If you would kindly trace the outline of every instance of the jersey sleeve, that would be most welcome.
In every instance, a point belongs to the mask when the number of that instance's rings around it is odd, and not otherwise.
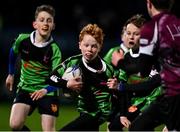
[[[153,56],[153,52],[158,40],[158,32],[157,23],[153,21],[152,22],[146,23],[143,27],[141,31],[140,44],[139,52],[142,54],[147,54],[145,55]]]
[[[15,73],[15,63],[17,58],[17,54],[16,56],[13,50],[13,48],[11,48],[9,54],[9,62],[8,69],[8,73],[12,75]]]
[[[62,76],[65,70],[64,69],[63,64],[59,64],[61,65],[57,66],[57,68],[53,70],[53,71],[50,75],[47,80],[47,83],[51,86],[61,88],[66,88],[67,82],[66,80],[62,79]]]
[[[111,64],[112,56],[113,52],[118,49],[119,49],[119,46],[116,47],[112,48],[111,48],[104,57],[103,59],[109,64]]]
[[[52,44],[52,48],[53,52],[51,60],[52,60],[52,70],[54,70],[62,61],[62,56],[61,51],[58,45],[56,44]]]
[[[21,34],[13,41],[12,46],[9,52],[9,58],[8,73],[10,74],[14,74],[15,70],[15,65],[17,57],[19,53],[20,43],[21,45],[22,40],[23,40],[28,37],[29,37],[29,34]]]
[[[20,45],[23,40],[29,37],[29,34],[19,34],[19,36],[13,41],[12,48],[15,54],[18,54],[19,52]]]
[[[159,74],[155,75],[152,77],[148,77],[150,78],[145,81],[140,83],[134,84],[123,84],[126,86],[124,86],[126,91],[132,92],[137,95],[147,95],[153,91],[153,90],[161,85],[161,78]]]

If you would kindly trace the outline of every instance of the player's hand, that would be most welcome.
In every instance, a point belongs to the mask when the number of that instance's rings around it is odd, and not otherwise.
[[[14,75],[9,74],[6,79],[6,86],[11,92],[13,87],[14,81]]]
[[[118,85],[118,81],[117,78],[113,77],[115,78],[112,78],[108,79],[107,84],[107,86],[111,89],[117,89]]]
[[[47,90],[45,89],[41,89],[36,91],[32,93],[31,92],[31,96],[32,100],[37,100],[41,98],[47,94]]]
[[[68,88],[74,91],[78,91],[76,92],[80,91],[83,85],[82,78],[81,77],[78,77],[68,80],[67,84],[67,88]]]
[[[168,129],[165,125],[162,131],[163,132],[168,132]]]
[[[117,66],[119,61],[123,59],[124,59],[124,53],[121,48],[120,50],[114,51],[112,55],[111,63],[115,66]]]
[[[125,126],[123,127],[129,128],[129,127],[131,123],[127,118],[128,117],[122,116],[120,118],[120,122]]]

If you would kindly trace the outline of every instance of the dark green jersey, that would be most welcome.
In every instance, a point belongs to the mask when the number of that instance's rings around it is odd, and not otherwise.
[[[152,66],[150,64],[146,64],[151,66],[148,67],[150,68],[145,71],[141,71],[142,67],[141,66],[141,58],[132,56],[130,50],[130,52],[126,54],[123,61],[124,65],[123,68],[124,70],[121,69],[121,76],[126,77],[127,77],[127,84],[125,89],[128,91],[129,91],[130,96],[129,101],[130,104],[129,105],[137,106],[141,111],[145,109],[149,104],[159,96],[161,95],[163,91],[160,85],[160,84],[155,87],[151,88],[151,90],[150,91],[148,87],[143,87],[146,85],[144,84],[152,85],[157,82],[152,82],[152,84],[149,84],[149,81],[153,78],[149,77],[149,72],[152,68]],[[141,86],[137,88],[137,85],[135,84],[141,84]],[[125,72],[122,72],[123,71]],[[145,76],[142,76],[143,75]]]
[[[130,105],[136,106],[142,111],[148,107],[146,106],[149,106],[151,102],[155,100],[157,97],[157,96],[161,95],[163,91],[161,86],[158,87],[153,90],[148,95],[139,97],[137,96],[132,96],[131,100],[131,104]],[[147,81],[148,78],[151,78],[149,77],[144,77],[144,78],[134,74],[134,75],[129,76],[128,80],[128,84],[133,84],[140,83],[146,81]],[[145,87],[144,90],[146,89]]]
[[[129,87],[133,87],[133,84],[142,83],[142,82],[146,83],[146,82],[149,78],[146,73],[146,77],[143,77],[138,75],[142,68],[141,67],[141,59],[137,57],[133,57],[130,53],[131,50],[128,50],[126,47],[125,49],[123,44],[120,45],[122,46],[119,46],[111,48],[105,56],[104,59],[105,59],[107,63],[111,64],[112,56],[113,52],[120,49],[121,48],[124,52],[124,59],[120,62],[122,63],[118,63],[118,66],[116,70],[119,70],[120,74],[119,78],[124,81],[127,82],[128,85],[125,86]],[[162,93],[163,92],[161,87],[158,87],[153,90],[147,95],[148,94],[144,94],[146,90],[146,87],[144,87],[144,91],[143,92],[141,87],[138,92],[138,89],[136,89],[137,94],[139,91],[141,94],[141,96],[132,95],[130,98],[129,102],[125,102],[130,106],[132,105],[137,106],[140,110],[144,110],[151,102],[157,98],[157,96],[161,95]],[[145,72],[143,70],[143,74],[147,72],[149,76],[149,70],[148,68]],[[121,106],[123,110],[125,108]],[[128,91],[133,91],[132,89]],[[150,66],[152,65],[148,64],[146,65],[150,65]],[[135,93],[134,91],[133,95]],[[127,87],[126,89],[128,89]],[[126,105],[125,103],[124,105]]]
[[[24,90],[31,92],[44,88],[49,85],[46,82],[47,77],[48,77],[52,70],[54,70],[56,66],[60,64],[61,60],[61,52],[57,43],[51,38],[46,42],[42,44],[45,46],[39,47],[34,44],[34,32],[30,34],[20,34],[14,42],[13,45],[12,49],[13,49],[15,55],[19,55],[20,53],[21,59],[21,68],[20,81],[18,85],[18,86]],[[49,93],[49,95],[52,95],[54,93]]]
[[[109,64],[111,64],[112,56],[113,52],[120,49],[120,46],[116,46],[118,47],[114,47],[110,49],[104,57],[104,60]]]
[[[88,66],[81,55],[77,55],[69,58],[62,63],[53,73],[50,78],[52,82],[58,84],[54,86],[59,86],[60,88],[65,87],[62,82],[62,77],[64,73],[65,70],[70,67],[78,67],[81,69],[82,73],[83,88],[81,90],[78,96],[78,108],[79,112],[86,113],[87,113],[93,116],[99,116],[105,118],[109,116],[111,109],[111,95],[110,90],[107,86],[106,83],[108,79],[114,77],[112,76],[116,74],[114,71],[112,66],[108,64],[106,64],[103,60],[98,57],[96,63],[91,64],[91,65],[96,66],[101,65],[101,67],[103,67],[101,71],[96,70],[91,67]]]
[[[129,51],[128,48],[125,47],[123,43],[119,46],[117,46],[110,49],[104,57],[104,60],[109,64],[111,64],[112,56],[113,52],[118,50],[121,49],[123,50],[124,54],[124,55]]]

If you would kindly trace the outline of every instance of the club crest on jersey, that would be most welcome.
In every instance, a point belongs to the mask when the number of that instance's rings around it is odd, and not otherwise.
[[[50,57],[44,56],[43,61],[46,63],[48,63]]]
[[[29,51],[24,49],[22,49],[22,52],[26,54],[29,54]]]
[[[57,112],[57,108],[58,109],[56,104],[51,104],[51,109],[54,113]]]

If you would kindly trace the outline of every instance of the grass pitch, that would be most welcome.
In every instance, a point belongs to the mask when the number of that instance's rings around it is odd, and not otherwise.
[[[79,114],[74,106],[70,105],[62,105],[60,106],[59,117],[57,118],[56,129],[58,130],[63,127],[63,126],[71,121],[76,118]],[[0,103],[0,131],[11,131],[10,127],[9,126],[9,119],[11,107],[11,104],[9,103]],[[41,128],[40,116],[36,109],[31,116],[28,116],[28,117],[25,124],[33,131],[42,131]],[[100,126],[100,131],[106,131],[107,129],[106,123],[105,123]],[[155,131],[162,131],[162,130],[164,126],[163,124],[155,129]]]
[[[74,119],[79,115],[74,106],[70,105],[62,105],[60,106],[59,117],[57,119],[56,128],[57,130],[61,128],[66,124],[73,120]],[[0,103],[0,131],[11,131],[11,130],[9,126],[9,119],[11,107],[11,104],[7,103]],[[41,127],[40,116],[36,109],[31,116],[28,116],[28,117],[25,124],[33,131],[41,131]],[[106,131],[106,123],[105,123],[100,127],[100,131]]]

